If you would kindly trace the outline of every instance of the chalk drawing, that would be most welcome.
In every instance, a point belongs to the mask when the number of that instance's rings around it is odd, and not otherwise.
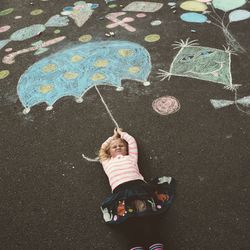
[[[60,42],[66,38],[65,36],[61,36],[41,43],[38,43],[31,47],[14,52],[5,56],[4,57],[2,60],[3,63],[6,64],[13,64],[15,61],[15,59],[18,55],[26,53],[33,51],[38,51],[38,55],[39,53],[40,55],[39,50],[44,52],[43,48],[50,46],[59,42]]]
[[[137,1],[135,1],[131,3],[127,5],[127,6],[122,9],[123,11],[140,12],[155,12],[162,8],[164,4],[155,2]]]
[[[22,18],[22,16],[16,16],[13,18],[17,20]]]
[[[160,40],[160,35],[156,34],[152,34],[145,36],[144,40],[151,43],[154,42],[155,42],[159,40]]]
[[[206,8],[208,8],[206,4],[196,1],[186,1],[182,3],[181,2],[180,6],[183,10],[194,11],[198,11],[202,12],[206,10],[208,9]]]
[[[1,26],[0,29],[0,33],[3,33],[7,31],[12,27],[8,25],[4,25],[6,26]]]
[[[107,25],[106,27],[111,29],[112,28],[116,28],[114,27],[120,26],[131,32],[135,32],[136,30],[136,29],[127,23],[135,21],[134,20],[134,18],[130,17],[126,17],[122,19],[118,19],[117,17],[122,16],[126,14],[125,12],[116,12],[114,13],[110,13],[105,16],[108,20],[112,21],[113,23]]]
[[[36,9],[32,11],[31,10],[30,15],[36,16],[39,15],[43,13],[43,10],[41,9]]]
[[[153,22],[152,20],[150,24],[153,26],[158,26],[162,24],[162,21],[158,20],[154,20]]]
[[[0,73],[0,80],[5,78],[11,73],[7,70],[1,70]]]
[[[9,52],[13,50],[13,48],[7,48],[6,47],[5,52]]]
[[[14,8],[10,8],[0,11],[0,16],[4,16],[10,14],[14,11]]]
[[[167,78],[170,79],[171,75],[186,77],[194,78],[198,79],[212,82],[224,85],[224,88],[234,90],[240,85],[232,85],[231,66],[231,51],[226,49],[225,50],[221,50],[208,47],[201,47],[196,41],[198,40],[190,41],[189,42],[189,38],[185,42],[183,41],[174,43],[175,49],[179,49],[179,51],[172,62],[170,67],[170,71],[159,70],[159,75],[163,80]]]
[[[243,110],[239,105],[240,105],[246,108],[250,108],[250,96],[248,96],[238,99],[237,96],[237,91],[235,91],[235,99],[234,101],[228,100],[224,100],[210,99],[210,101],[214,108],[217,109],[223,108],[234,104],[237,108],[240,111],[249,115],[250,115],[250,110],[248,111]]]
[[[58,52],[33,64],[21,77],[18,83],[17,90],[18,95],[22,104],[25,108],[23,113],[28,113],[31,107],[40,103],[44,102],[48,105],[47,110],[51,110],[55,102],[64,96],[74,96],[79,103],[83,101],[84,94],[91,88],[96,85],[110,85],[119,89],[122,79],[129,79],[141,82],[146,86],[150,84],[147,80],[151,70],[151,62],[149,53],[145,48],[135,43],[124,41],[107,41],[103,42],[91,42],[79,45],[69,49]]]
[[[180,7],[185,10],[192,11],[202,11],[202,14],[196,13],[183,13],[180,17],[183,21],[187,22],[196,23],[202,23],[206,22],[211,24],[221,29],[225,37],[227,45],[231,47],[235,52],[241,53],[245,53],[246,51],[239,43],[235,38],[230,32],[228,28],[230,23],[234,22],[248,19],[250,15],[248,10],[238,10],[232,11],[229,15],[228,19],[229,19],[228,23],[225,23],[226,18],[226,14],[230,11],[240,7],[246,4],[247,0],[218,0],[208,1],[202,0],[198,1],[186,1],[181,3]],[[217,12],[216,9],[218,9],[225,12],[222,18]],[[205,14],[209,14],[211,20],[207,20]],[[209,5],[211,5],[212,12],[207,10]]]
[[[92,36],[89,34],[84,35],[80,36],[78,40],[83,43],[84,43],[88,42],[92,40]]]
[[[67,17],[63,17],[58,15],[54,15],[56,16],[52,16],[45,24],[35,24],[28,27],[23,28],[19,30],[18,30],[11,35],[9,39],[5,40],[0,40],[0,50],[7,44],[11,41],[23,41],[36,36],[40,34],[41,32],[45,31],[47,27],[60,27],[67,26],[69,21]]]
[[[146,14],[144,13],[140,13],[136,14],[136,17],[141,18],[147,17],[146,16]]]
[[[91,16],[92,15],[94,10],[92,9],[98,7],[99,6],[91,3],[87,3],[83,1],[79,1],[75,3],[74,2],[74,7],[72,6],[68,6],[63,9],[63,12],[61,12],[62,15],[66,15],[73,19],[75,23],[78,27],[82,27],[85,23]]]
[[[175,97],[171,96],[162,96],[164,97],[157,98],[157,99],[153,101],[152,106],[154,110],[158,113],[162,115],[167,115],[175,113],[180,109],[180,104],[178,100]]]

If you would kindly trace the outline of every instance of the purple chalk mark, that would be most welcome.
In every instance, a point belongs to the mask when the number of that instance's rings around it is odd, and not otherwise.
[[[152,106],[154,110],[158,113],[162,115],[167,115],[172,114],[176,112],[180,109],[180,104],[178,100],[175,97],[171,96],[162,96],[164,97],[157,98],[157,99],[153,101]]]
[[[147,17],[146,16],[146,14],[144,13],[138,13],[136,16],[136,17],[141,18]]]
[[[121,26],[127,30],[131,32],[135,32],[136,30],[135,28],[128,24],[126,23],[134,21],[134,18],[130,17],[123,18],[122,20],[121,20],[116,17],[122,16],[126,14],[126,12],[117,12],[113,13],[110,13],[104,17],[111,21],[114,22],[106,26],[108,28],[114,28],[118,26]]]

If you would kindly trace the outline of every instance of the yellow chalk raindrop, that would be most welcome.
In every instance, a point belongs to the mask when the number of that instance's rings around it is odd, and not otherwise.
[[[160,40],[160,35],[156,34],[149,34],[151,35],[147,35],[144,39],[145,41],[150,42],[155,42],[159,40]]]
[[[51,84],[43,84],[45,85],[41,85],[39,88],[39,92],[43,93],[44,94],[45,94],[53,90],[53,85]]]
[[[70,80],[75,79],[79,76],[79,74],[75,72],[66,72],[65,74],[64,72],[64,76],[63,74],[64,78],[65,78]]]
[[[5,78],[11,73],[7,70],[4,70],[0,71],[0,80]]]
[[[125,57],[127,57],[133,55],[133,50],[129,49],[120,49],[118,52],[120,56]]]
[[[131,67],[127,70],[131,73],[138,73],[140,71],[140,67],[138,66],[134,66],[132,67]]]
[[[53,72],[56,70],[56,65],[54,64],[49,64],[45,66],[42,68],[42,71],[46,73]]]
[[[108,61],[104,59],[101,59],[97,60],[94,64],[95,67],[99,67],[103,68],[107,66],[108,65]]]
[[[88,34],[89,35],[83,35],[79,37],[79,41],[82,42],[90,42],[88,41],[92,40],[92,36]]]
[[[79,55],[75,55],[71,57],[71,61],[74,62],[78,62],[83,60],[84,58],[81,56]]]
[[[201,12],[207,10],[208,6],[205,4],[201,2],[195,1],[187,1],[183,2],[180,6],[183,10],[192,11]]]
[[[105,77],[104,75],[100,73],[97,73],[93,75],[91,79],[94,81],[102,80],[106,78]]]

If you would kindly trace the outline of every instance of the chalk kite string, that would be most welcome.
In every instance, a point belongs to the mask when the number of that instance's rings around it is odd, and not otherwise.
[[[111,119],[114,123],[116,127],[116,128],[120,128],[119,127],[118,123],[117,123],[108,107],[103,98],[99,90],[95,84],[95,88],[97,92],[100,97],[101,100],[104,105],[104,106],[108,113]],[[99,157],[97,157],[93,159],[88,157],[83,154],[82,153],[82,157],[86,160],[90,162],[99,162]]]

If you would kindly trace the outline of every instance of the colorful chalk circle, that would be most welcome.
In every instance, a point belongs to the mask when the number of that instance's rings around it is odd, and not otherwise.
[[[205,16],[205,15],[193,12],[187,12],[189,13],[184,13],[180,16],[181,20],[186,21],[184,22],[199,23],[205,23],[207,20],[207,16]]]
[[[43,10],[41,9],[36,9],[30,12],[30,14],[34,16],[35,16],[39,15],[43,13]]]
[[[1,70],[0,73],[0,80],[5,78],[11,73],[7,70]]]
[[[231,10],[233,10],[242,6],[247,3],[247,0],[213,0],[213,2],[212,2],[214,7],[221,10],[225,12],[227,12]]]
[[[6,26],[1,26],[0,29],[0,33],[3,33],[7,31],[12,27],[8,25],[4,25]]]
[[[239,9],[241,10],[236,10],[232,11],[229,15],[229,19],[230,23],[240,21],[245,20],[250,18],[250,12],[246,10],[243,10]]]
[[[154,110],[158,113],[162,115],[167,115],[175,113],[180,109],[180,104],[178,100],[174,97],[172,96],[162,96],[164,97],[160,97],[153,101],[152,106]]]
[[[156,34],[151,34],[149,35],[148,35],[143,39],[147,42],[151,42],[149,43],[154,42],[155,42],[159,40],[160,40],[160,35]]]
[[[136,17],[141,18],[147,17],[146,16],[146,14],[144,13],[140,13],[136,14]]]
[[[22,18],[22,16],[16,16],[13,18],[17,20]]]
[[[83,35],[79,37],[79,41],[85,43],[86,42],[90,42],[88,41],[92,40],[92,36],[88,34],[87,35]]]
[[[208,6],[205,4],[200,2],[194,1],[187,1],[183,2],[180,6],[183,10],[191,11],[202,12],[206,10],[207,10]]]
[[[0,16],[4,16],[10,14],[14,11],[14,8],[10,8],[0,11]]]
[[[56,29],[55,31],[54,29],[54,34],[58,34],[62,31],[60,29]]]

